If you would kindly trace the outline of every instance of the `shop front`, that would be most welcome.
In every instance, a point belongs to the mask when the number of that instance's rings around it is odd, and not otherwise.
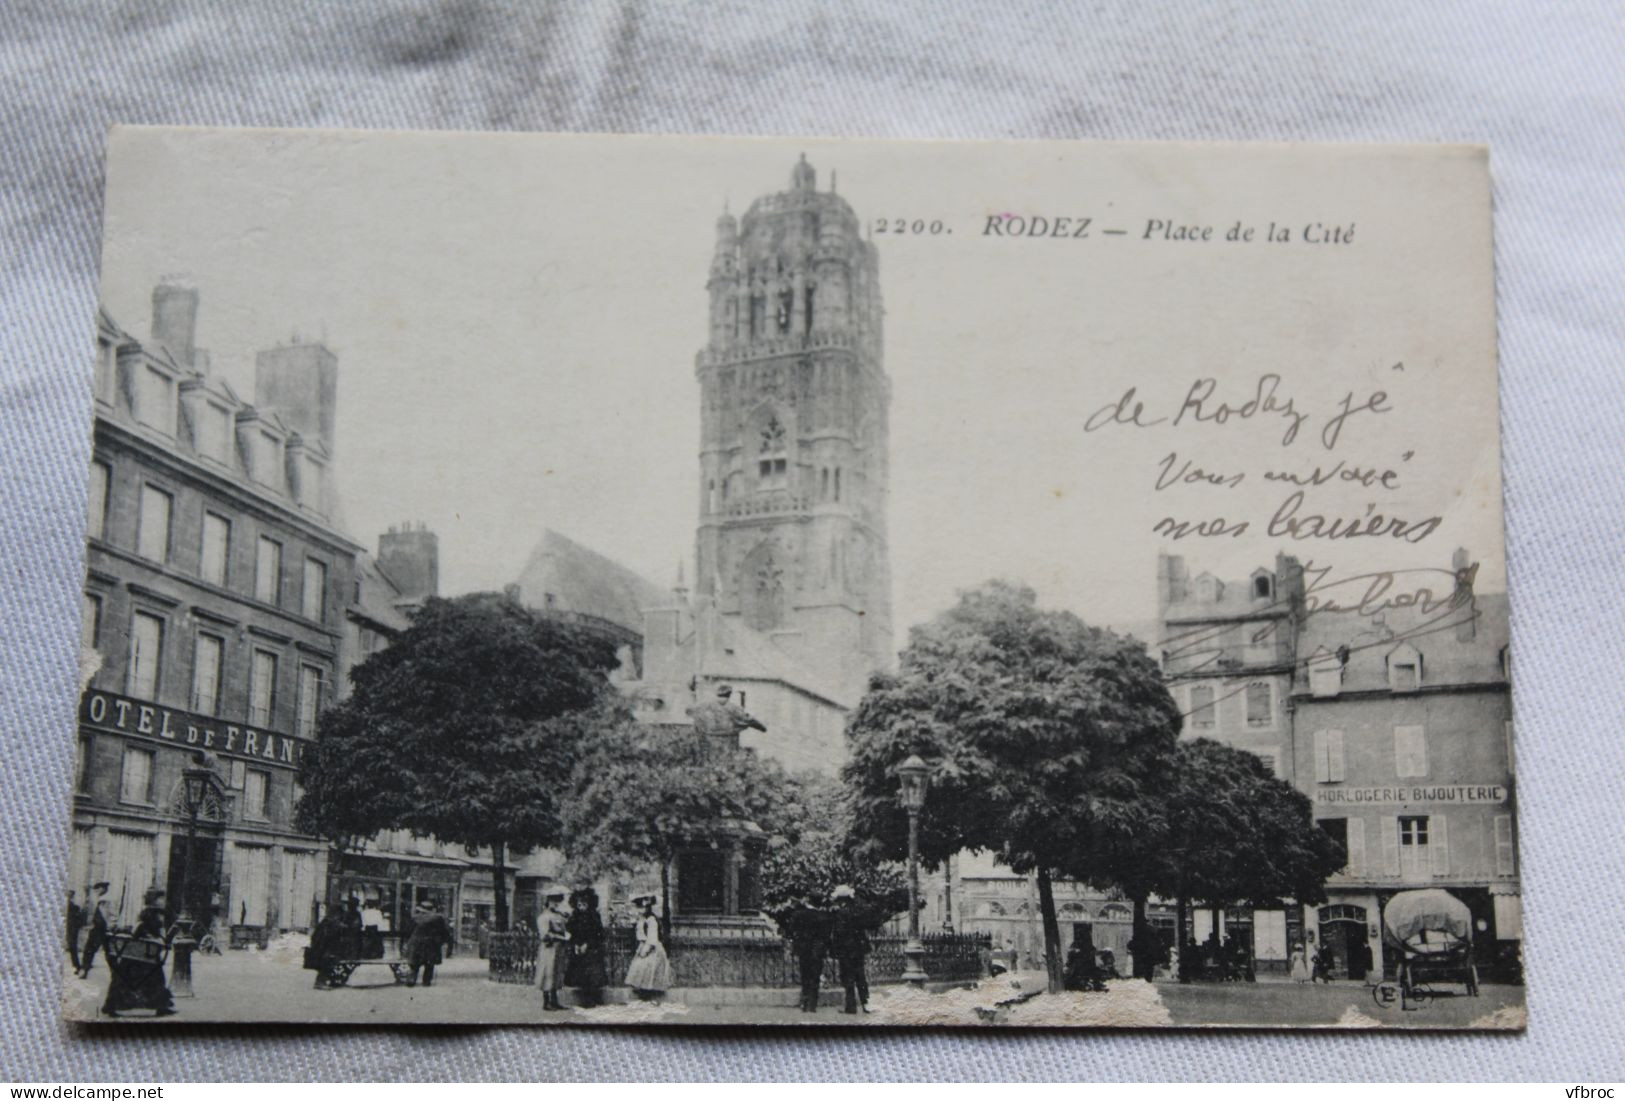
[[[449,917],[460,913],[461,880],[465,865],[458,861],[429,858],[419,859],[351,853],[334,853],[328,879],[328,906],[343,909],[354,899],[362,917],[363,936],[397,941],[415,905],[432,902],[440,913]]]

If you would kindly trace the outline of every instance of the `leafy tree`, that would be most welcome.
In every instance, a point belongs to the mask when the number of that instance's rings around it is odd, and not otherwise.
[[[907,908],[907,883],[898,865],[867,859],[856,850],[850,834],[852,813],[850,790],[830,778],[811,773],[794,778],[778,827],[781,833],[772,839],[761,869],[763,910],[783,928],[792,927],[798,914],[831,910],[831,894],[841,884],[852,886],[859,902],[876,916],[877,922]]]
[[[1314,823],[1312,803],[1307,796],[1273,774],[1256,754],[1207,739],[1196,739],[1179,744],[1173,773],[1164,795],[1165,831],[1159,855],[1148,854],[1148,864],[1160,878],[1160,892],[1178,900],[1180,944],[1186,943],[1186,920],[1192,899],[1217,909],[1231,904],[1278,905],[1287,897],[1310,905],[1325,901],[1324,881],[1347,862],[1343,848]]]
[[[594,727],[613,717],[613,693],[606,675],[617,664],[612,644],[578,627],[534,613],[504,595],[478,594],[427,601],[403,633],[352,671],[353,694],[321,716],[315,751],[307,755],[300,777],[305,792],[295,810],[301,827],[347,846],[385,829],[404,829],[470,847],[489,847],[493,858],[498,928],[505,928],[507,907],[503,867],[506,853],[559,843],[561,802],[578,748]]]
[[[1093,882],[1118,886],[1135,903],[1135,943],[1149,948],[1154,938],[1144,918],[1145,900],[1153,893],[1176,900],[1182,977],[1188,976],[1189,911],[1193,901],[1217,908],[1238,903],[1272,907],[1286,898],[1312,904],[1325,900],[1324,880],[1344,864],[1343,849],[1314,823],[1310,800],[1291,785],[1275,777],[1257,755],[1207,738],[1180,742],[1144,790],[1145,797],[1135,829],[1097,837],[1088,861],[1097,874]],[[1148,950],[1135,951],[1135,976],[1149,978],[1152,964]]]
[[[566,853],[571,873],[591,877],[613,874],[633,875],[651,863],[660,867],[663,932],[669,935],[670,907],[669,866],[683,848],[772,833],[782,826],[794,786],[778,765],[744,752],[719,752],[705,737],[687,730],[653,727],[628,721],[599,730],[575,768],[563,821]]]
[[[1137,829],[1144,813],[1142,791],[1177,739],[1179,712],[1142,644],[1087,625],[1070,612],[1040,610],[1032,590],[1000,581],[963,593],[956,607],[913,630],[896,675],[877,675],[848,725],[851,758],[842,775],[854,790],[854,827],[872,856],[895,860],[906,855],[907,821],[899,802],[895,766],[916,753],[937,769],[920,823],[921,857],[931,865],[962,849],[989,850],[1016,872],[1036,872],[1051,990],[1061,989],[1060,935],[1052,884],[1057,875],[1094,879],[1082,858],[1101,847],[1095,837]]]

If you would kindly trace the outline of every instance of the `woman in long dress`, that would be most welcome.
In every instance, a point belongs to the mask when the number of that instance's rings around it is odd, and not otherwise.
[[[599,901],[596,892],[589,886],[573,892],[570,899],[571,911],[566,924],[569,939],[568,958],[563,984],[577,990],[576,1000],[579,1006],[589,1008],[600,1003],[602,987],[607,985],[604,929],[598,909]]]
[[[141,977],[131,980],[126,977],[126,964],[114,965],[110,959],[110,982],[102,1010],[109,1018],[129,1009],[146,1008],[153,1009],[157,1017],[175,1014],[173,999],[165,981],[161,963],[139,969]],[[156,889],[146,891],[143,908],[131,933],[132,938],[167,945],[173,938],[174,928],[165,929],[164,892]]]
[[[1290,977],[1296,982],[1301,984],[1310,981],[1310,972],[1304,947],[1301,943],[1293,943],[1290,959]]]
[[[640,909],[635,931],[637,946],[626,976],[626,983],[637,997],[643,1000],[656,999],[672,985],[671,967],[660,939],[659,921],[654,914],[655,895],[650,894],[636,897],[631,902]]]

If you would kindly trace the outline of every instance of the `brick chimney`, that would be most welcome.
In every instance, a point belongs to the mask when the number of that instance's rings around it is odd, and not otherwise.
[[[199,302],[199,294],[195,287],[180,276],[165,276],[153,290],[152,305],[151,338],[153,342],[166,348],[179,365],[190,368],[194,363],[196,320]]]
[[[330,456],[333,451],[336,408],[336,386],[337,358],[327,347],[320,343],[296,341],[257,353],[254,404],[263,411],[275,411],[287,426],[302,436],[306,442],[319,441]]]
[[[421,522],[389,527],[387,532],[379,536],[377,564],[400,591],[403,600],[419,600],[438,595],[438,541],[436,535]]]

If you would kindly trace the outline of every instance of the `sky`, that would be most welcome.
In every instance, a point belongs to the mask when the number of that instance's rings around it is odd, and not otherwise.
[[[1154,618],[1157,551],[1185,554],[1192,571],[1240,578],[1285,551],[1343,574],[1447,566],[1457,545],[1481,562],[1480,588],[1504,589],[1487,181],[1478,151],[1462,148],[850,142],[811,140],[132,129],[116,130],[109,151],[102,304],[137,337],[148,336],[151,288],[162,276],[182,274],[201,290],[197,344],[210,351],[211,369],[251,400],[254,352],[290,339],[321,340],[339,357],[336,469],[345,529],[369,547],[390,524],[422,521],[439,534],[443,591],[491,590],[515,579],[545,527],[555,529],[666,585],[693,569],[699,407],[693,360],[706,340],[706,281],[718,214],[785,187],[802,152],[869,227],[922,224],[925,233],[877,233],[891,404],[891,552],[897,634],[951,605],[958,590],[997,576],[1021,581],[1092,622],[1140,626]],[[1296,538],[1315,525],[1269,528],[1295,487],[1265,476],[1317,468],[1333,480],[1307,489],[1291,519],[1400,517],[1409,537]],[[1131,387],[1145,423],[1105,423]],[[1326,437],[1345,398],[1353,409],[1329,448]],[[1271,222],[1293,239],[1266,243]]]

